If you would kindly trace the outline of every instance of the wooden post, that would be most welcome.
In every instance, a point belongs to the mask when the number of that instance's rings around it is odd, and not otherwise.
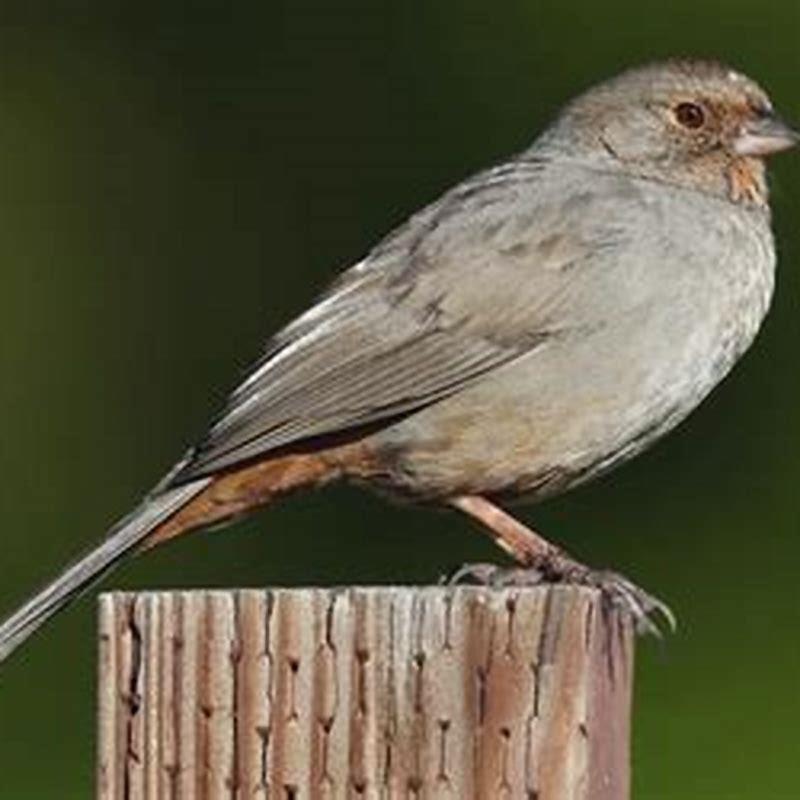
[[[597,590],[565,586],[522,589],[419,587],[205,591],[102,595],[100,602],[98,795],[101,800],[202,800],[258,798],[273,800],[410,800],[627,800],[629,793],[629,719],[632,681],[633,633],[627,617],[605,610]]]

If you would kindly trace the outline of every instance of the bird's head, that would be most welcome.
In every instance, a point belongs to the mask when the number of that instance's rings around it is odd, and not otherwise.
[[[765,157],[796,145],[800,136],[777,115],[766,92],[749,77],[714,61],[668,61],[633,69],[596,86],[572,101],[558,117],[545,141],[551,146],[560,140],[570,153],[637,174],[727,197],[736,202],[766,204]]]

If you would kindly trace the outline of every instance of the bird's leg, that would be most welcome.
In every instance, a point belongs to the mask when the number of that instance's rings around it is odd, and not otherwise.
[[[450,501],[450,505],[481,523],[482,531],[493,538],[495,542],[522,566],[540,568],[547,562],[565,557],[562,551],[536,532],[519,521],[499,507],[482,497],[475,495],[463,495]]]
[[[632,615],[640,632],[660,633],[652,618],[660,614],[672,630],[676,625],[675,618],[668,606],[616,573],[605,571],[596,571],[573,559],[562,550],[500,508],[481,496],[465,495],[451,499],[450,505],[479,522],[482,529],[521,565],[508,569],[489,564],[464,565],[456,573],[450,581],[469,579],[496,586],[519,586],[539,584],[545,582],[558,582],[599,587],[608,603],[624,608]]]

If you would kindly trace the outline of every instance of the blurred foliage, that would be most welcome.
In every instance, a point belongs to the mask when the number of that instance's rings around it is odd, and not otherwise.
[[[270,332],[303,308],[340,268],[355,260],[382,234],[457,179],[528,143],[562,101],[582,87],[629,64],[667,55],[698,54],[729,60],[764,83],[788,117],[798,113],[798,7],[791,1],[645,4],[631,0],[394,2],[270,2],[116,7],[92,1],[38,23],[0,16],[0,259],[3,289],[0,293],[0,413],[5,423],[0,460],[0,506],[4,510],[0,607],[7,610],[125,512],[198,434]],[[798,307],[800,161],[787,155],[774,164],[774,203],[781,255],[779,288],[773,312],[755,348],[724,385],[678,432],[645,456],[595,484],[522,514],[586,560],[620,569],[669,601],[681,617],[681,630],[663,644],[640,642],[635,722],[635,796],[639,800],[765,800],[796,796],[800,655],[798,589]],[[431,580],[453,564],[495,556],[487,541],[454,516],[393,507],[356,490],[337,488],[290,501],[226,532],[196,535],[137,560],[105,582],[105,587],[213,586]],[[78,603],[0,672],[2,797],[75,799],[89,797],[93,786],[93,594]]]

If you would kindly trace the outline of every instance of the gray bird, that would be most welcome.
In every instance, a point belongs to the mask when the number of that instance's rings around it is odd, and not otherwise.
[[[499,503],[520,497],[535,501],[571,488],[629,459],[678,424],[726,374],[752,341],[769,307],[776,265],[763,157],[794,146],[799,136],[776,116],[767,94],[748,77],[716,62],[676,61],[637,68],[598,85],[568,104],[534,144],[506,162],[462,182],[389,235],[337,281],[319,301],[276,336],[208,433],[130,515],[113,527],[104,541],[0,625],[0,661],[6,657],[51,615],[124,555],[249,511],[292,491],[345,478],[414,502],[454,507],[477,520],[520,565],[515,577],[596,583],[643,622],[662,605],[618,575],[593,573],[502,510]],[[481,567],[467,572],[487,577]]]

